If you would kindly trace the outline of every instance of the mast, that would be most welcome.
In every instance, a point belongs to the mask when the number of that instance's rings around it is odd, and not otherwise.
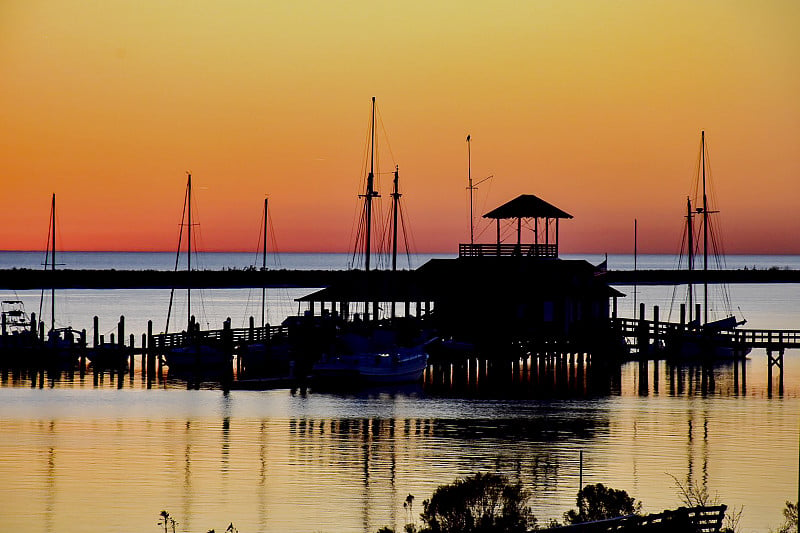
[[[262,272],[266,271],[267,247],[268,213],[268,198],[265,197],[264,202],[264,215],[263,244],[262,267]],[[266,290],[266,286],[262,286],[262,303],[261,326],[264,327],[265,323]]]
[[[706,191],[706,174],[704,129],[701,133],[701,146],[703,193],[703,227],[704,231],[703,244],[703,251],[704,263],[703,267],[704,275],[704,324],[708,324],[708,213],[708,209]]]
[[[192,183],[191,174],[187,172],[188,177],[187,182],[187,212],[188,216],[187,249],[187,324],[191,327],[191,286],[190,282],[191,262],[191,249],[192,225],[191,194]]]
[[[375,98],[373,95],[372,101],[371,138],[370,169],[367,179],[367,187],[365,196],[366,224],[365,263],[365,271],[369,273],[370,267],[371,239],[372,215],[372,198],[377,195],[374,190],[374,170],[375,148]]]
[[[637,270],[638,246],[638,221],[635,217],[634,222],[634,272],[638,271]],[[638,285],[634,284],[634,311],[633,316],[636,317],[637,312],[637,286]],[[537,233],[537,239],[538,237],[538,231]]]
[[[52,247],[51,266],[51,271],[55,272],[56,260],[55,256],[56,254],[56,196],[54,192],[52,195],[51,214]],[[55,330],[55,288],[51,286],[51,331]]]
[[[392,272],[396,271],[397,255],[397,236],[398,230],[397,226],[398,222],[398,218],[399,200],[402,195],[398,192],[399,172],[399,167],[396,165],[394,176],[392,199],[393,199],[393,231],[392,264]]]
[[[470,192],[470,241],[471,249],[474,244],[474,226],[473,219],[474,221],[473,208],[473,192],[474,188],[472,183],[471,174],[471,145],[470,141],[471,137],[468,133],[466,140],[468,149],[468,188]]]
[[[693,230],[691,200],[688,196],[687,199],[687,219],[688,263],[689,276],[688,283],[688,295],[689,315],[688,322],[691,323],[693,318],[693,282],[692,277],[694,254],[694,245]]]

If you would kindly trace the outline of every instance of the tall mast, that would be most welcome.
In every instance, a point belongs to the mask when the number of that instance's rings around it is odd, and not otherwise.
[[[191,194],[192,185],[191,174],[187,173],[188,177],[187,182],[187,205],[188,223],[187,227],[188,231],[187,240],[187,324],[191,325],[191,286],[190,282],[191,262],[191,249],[192,225]]]
[[[638,271],[637,270],[638,246],[638,219],[634,218],[634,272]],[[634,284],[634,311],[633,316],[636,317],[638,312],[637,307],[637,286],[638,285]],[[538,238],[538,230],[537,232],[537,240]]]
[[[52,213],[51,219],[52,245],[51,267],[51,271],[55,271],[56,261],[56,196],[54,192],[52,195],[51,214]],[[51,287],[51,330],[55,330],[55,291],[54,287]]]
[[[471,174],[471,143],[470,141],[471,137],[468,133],[466,140],[468,149],[468,186],[470,197],[470,242],[471,248],[474,244],[474,226],[473,222],[474,218],[473,211],[473,192],[474,188],[472,183]]]
[[[399,167],[396,166],[394,177],[392,199],[393,197],[393,238],[392,261],[392,271],[396,271],[397,255],[397,238],[398,230],[397,226],[398,222],[398,216],[399,200],[402,195],[398,192],[399,172]]]
[[[262,268],[262,272],[266,271],[267,245],[268,216],[268,198],[265,197],[264,202],[264,212],[263,245]],[[261,326],[264,327],[265,323],[266,290],[266,286],[262,286],[262,305]]]
[[[688,268],[689,272],[688,287],[689,323],[692,323],[693,311],[693,285],[692,276],[694,256],[694,244],[693,231],[691,199],[687,196],[687,240],[688,252],[687,256],[688,260]]]
[[[704,324],[708,324],[708,213],[708,209],[706,191],[706,174],[705,151],[704,131],[701,131],[701,147],[702,169],[703,191],[703,221],[704,237],[703,244],[704,266]]]
[[[375,195],[374,188],[374,170],[375,148],[375,98],[373,95],[372,101],[371,138],[370,169],[367,179],[367,187],[365,197],[366,223],[365,261],[365,271],[369,272],[370,268],[371,238],[372,214],[372,199]]]

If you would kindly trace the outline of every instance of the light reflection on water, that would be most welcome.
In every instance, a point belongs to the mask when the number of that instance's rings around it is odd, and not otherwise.
[[[747,364],[745,388],[734,389],[733,365],[718,366],[704,381],[700,370],[648,363],[646,384],[639,363],[627,363],[615,374],[619,391],[577,398],[567,382],[555,385],[562,397],[526,398],[517,389],[504,397],[468,398],[453,392],[438,396],[435,387],[345,395],[280,391],[258,392],[179,389],[180,383],[162,384],[168,388],[146,390],[138,374],[119,391],[109,378],[96,390],[91,379],[52,382],[53,388],[31,389],[22,377],[6,376],[0,395],[0,530],[51,531],[154,531],[159,510],[166,509],[178,519],[180,531],[222,530],[231,521],[242,531],[332,531],[373,532],[385,524],[400,529],[408,517],[402,505],[408,493],[416,495],[414,517],[436,486],[478,471],[500,471],[534,490],[533,508],[540,519],[557,518],[573,505],[579,477],[578,451],[584,451],[584,482],[602,482],[628,491],[654,512],[680,505],[672,475],[683,483],[700,483],[730,506],[745,505],[744,530],[761,532],[780,524],[783,501],[795,496],[797,477],[800,356],[786,355],[785,391],[768,393],[764,355],[754,354]]]
[[[779,525],[784,500],[797,498],[800,409],[800,352],[786,351],[783,392],[775,375],[769,388],[765,351],[753,350],[744,370],[721,364],[709,374],[698,368],[630,363],[606,373],[576,363],[496,365],[490,376],[481,374],[476,365],[429,369],[426,386],[389,393],[338,395],[276,391],[265,392],[190,390],[180,380],[157,384],[149,391],[138,373],[120,382],[106,373],[95,387],[92,374],[52,377],[35,385],[29,376],[4,374],[0,383],[0,531],[157,531],[158,512],[166,508],[179,522],[178,531],[223,530],[231,520],[242,532],[281,531],[373,532],[386,524],[400,530],[408,518],[402,504],[409,493],[415,495],[414,517],[437,486],[478,471],[500,471],[534,490],[533,508],[540,519],[557,518],[572,506],[579,482],[579,451],[584,451],[584,480],[627,490],[654,512],[680,505],[672,475],[684,483],[701,483],[730,507],[744,505],[743,530],[764,532]],[[128,333],[142,334],[149,318],[160,331],[169,291],[146,291],[59,291],[79,328],[91,326],[91,315],[99,314],[102,332],[113,332],[122,308]],[[750,327],[800,328],[800,284],[733,286],[735,300],[745,311]],[[242,324],[261,295],[250,290],[210,291],[208,323],[219,324],[229,315]],[[293,292],[272,291],[272,321],[296,311]],[[671,287],[638,287],[638,300],[667,309]],[[39,291],[19,291],[29,310],[38,308]],[[178,302],[174,316],[184,316]]]

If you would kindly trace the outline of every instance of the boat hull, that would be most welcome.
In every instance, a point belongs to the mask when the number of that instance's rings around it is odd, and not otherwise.
[[[215,347],[202,344],[173,348],[165,354],[165,363],[172,369],[216,368],[220,368],[231,364],[232,359],[230,355]]]
[[[427,366],[428,354],[421,350],[407,349],[402,349],[395,353],[366,353],[326,356],[312,367],[312,379],[315,385],[334,386],[342,386],[356,384],[366,385],[373,384],[388,384],[405,383],[417,381],[421,378]]]

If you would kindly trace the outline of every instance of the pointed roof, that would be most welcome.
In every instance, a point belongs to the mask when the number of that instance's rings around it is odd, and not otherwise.
[[[483,215],[483,218],[500,219],[523,218],[559,218],[572,219],[573,216],[563,211],[534,195],[528,194],[523,194],[508,202]]]

